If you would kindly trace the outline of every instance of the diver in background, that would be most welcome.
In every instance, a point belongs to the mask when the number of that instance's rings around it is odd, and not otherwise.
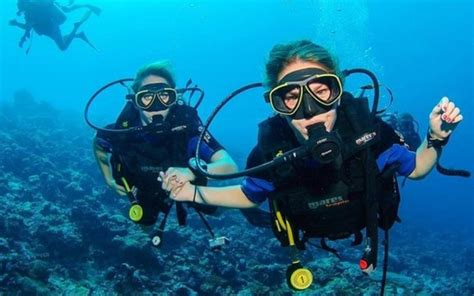
[[[421,139],[419,133],[419,126],[418,122],[414,119],[412,115],[408,113],[403,113],[399,114],[396,112],[394,113],[388,113],[382,115],[382,119],[386,122],[395,130],[401,133],[405,142],[408,146],[410,150],[415,151],[421,144]]]
[[[421,140],[418,129],[418,123],[414,119],[412,115],[408,113],[401,113],[398,118],[398,130],[403,136],[404,140],[408,145],[410,150],[415,151],[421,144]]]
[[[15,19],[9,21],[9,25],[19,27],[25,31],[19,42],[21,48],[27,40],[31,39],[31,31],[33,30],[39,35],[45,35],[52,39],[56,44],[60,50],[65,51],[70,45],[73,39],[77,38],[82,40],[95,49],[88,39],[84,32],[78,32],[80,27],[93,13],[97,15],[101,14],[101,9],[92,5],[77,5],[73,3],[75,1],[69,1],[68,5],[62,5],[53,0],[18,0],[17,5],[17,16],[24,16],[25,23],[21,23]],[[74,23],[73,30],[67,35],[62,34],[60,27],[67,19],[66,13],[83,8],[88,9],[79,21]],[[28,47],[27,54],[29,49]]]
[[[160,226],[159,239],[155,244],[154,237],[152,242],[155,246],[159,245],[167,216],[173,204],[173,200],[169,199],[167,194],[156,182],[159,172],[173,167],[172,171],[180,174],[182,180],[204,185],[207,180],[199,180],[188,163],[196,149],[197,139],[200,133],[201,122],[195,108],[185,105],[179,97],[176,87],[175,79],[168,62],[160,61],[145,66],[139,70],[132,85],[133,95],[133,102],[128,103],[115,123],[107,127],[115,129],[125,129],[136,126],[143,127],[151,127],[150,132],[146,133],[125,134],[121,133],[109,134],[99,131],[96,136],[93,147],[97,162],[108,186],[122,196],[128,196],[132,204],[129,213],[129,217],[133,222],[143,225],[154,225],[160,213],[164,214]],[[201,158],[207,162],[207,166],[210,171],[217,173],[231,173],[237,171],[237,166],[226,150],[208,133],[205,143],[200,151]],[[186,213],[183,207],[184,203],[177,202],[176,208],[179,223],[184,226]],[[194,207],[207,214],[212,214],[217,207],[196,207],[190,204]]]

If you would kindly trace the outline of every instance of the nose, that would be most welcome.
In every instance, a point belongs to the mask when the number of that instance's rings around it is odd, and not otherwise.
[[[304,94],[303,100],[302,105],[303,103],[303,110],[304,118],[307,119],[311,118],[318,114],[318,109],[319,109],[315,100],[306,94]]]

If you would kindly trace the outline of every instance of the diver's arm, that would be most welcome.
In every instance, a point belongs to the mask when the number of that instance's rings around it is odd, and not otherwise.
[[[30,27],[28,27],[25,31],[23,35],[20,40],[19,46],[22,47],[24,43],[27,40],[31,37],[31,32],[32,28]]]
[[[9,23],[10,26],[15,26],[25,30],[31,30],[31,26],[29,26],[25,23],[21,23],[17,21],[14,19],[12,20],[10,20]]]
[[[433,147],[428,148],[427,138],[425,139],[417,150],[416,155],[416,165],[414,170],[408,177],[411,179],[422,179],[434,168],[441,153],[441,149],[436,149]]]
[[[214,174],[227,174],[237,172],[238,168],[236,164],[229,154],[223,149],[219,149],[219,150],[213,153],[207,164],[207,172]],[[179,180],[183,181],[195,181],[196,177],[192,170],[187,167],[171,167],[167,170],[167,174],[173,175],[177,176]]]
[[[19,44],[18,44],[20,48],[22,48],[27,39],[30,38],[31,34],[32,27],[30,24],[24,23],[20,23],[14,19],[9,21],[9,25],[18,27],[24,30],[24,33],[20,39]]]
[[[416,165],[414,170],[408,177],[412,179],[420,179],[424,177],[433,169],[437,162],[437,161],[441,154],[441,147],[429,147],[428,142],[428,138],[440,141],[445,141],[451,134],[459,123],[463,118],[460,109],[451,101],[447,97],[443,97],[439,103],[434,107],[430,115],[430,127],[427,138],[426,138],[418,149],[416,155]]]
[[[95,156],[98,165],[107,185],[114,190],[120,195],[125,196],[127,194],[124,187],[117,184],[116,183],[113,177],[112,170],[110,163],[110,154],[101,147],[98,143],[96,138],[94,138],[93,145],[94,156]]]
[[[112,170],[110,164],[110,154],[103,149],[98,143],[96,138],[94,138],[93,145],[93,152],[100,170],[106,182],[110,187],[111,185],[111,180],[113,180]]]
[[[210,187],[198,186],[196,191],[196,195],[195,202],[212,205],[231,208],[249,208],[256,207],[259,205],[250,201],[243,192],[239,184],[234,186],[222,187]],[[193,192],[194,197],[194,188],[190,188]],[[173,198],[174,197],[170,193],[170,197]]]
[[[207,165],[207,171],[212,174],[226,174],[233,173],[238,171],[238,168],[235,162],[229,154],[223,149],[220,150],[214,153],[210,160],[210,161]]]
[[[255,203],[251,202],[243,192],[240,185],[221,187],[211,187],[197,186],[193,185],[189,182],[178,181],[170,175],[166,175],[162,171],[160,174],[160,181],[162,181],[162,188],[166,191],[170,191],[169,197],[177,201],[186,201],[218,206],[232,208],[249,208],[259,206]]]

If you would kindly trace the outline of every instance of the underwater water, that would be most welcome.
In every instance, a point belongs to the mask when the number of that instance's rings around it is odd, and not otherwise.
[[[270,229],[252,227],[235,209],[208,219],[215,233],[231,240],[217,253],[208,248],[209,235],[197,215],[190,210],[186,227],[179,227],[173,212],[168,222],[162,248],[154,248],[149,240],[153,230],[141,228],[128,219],[128,200],[115,194],[104,184],[92,152],[92,140],[96,132],[84,123],[83,113],[90,96],[105,84],[118,79],[133,77],[140,66],[156,60],[167,59],[173,63],[179,87],[190,79],[205,91],[205,98],[198,111],[202,119],[206,119],[221,100],[238,87],[263,80],[266,57],[274,44],[301,39],[309,39],[330,49],[338,57],[342,69],[360,67],[370,69],[395,95],[389,112],[409,112],[417,119],[422,137],[428,127],[429,113],[442,96],[449,96],[461,109],[464,117],[445,148],[441,160],[444,166],[474,171],[473,140],[474,3],[468,0],[442,1],[419,1],[245,0],[121,1],[75,0],[75,4],[86,3],[102,8],[101,15],[92,15],[81,27],[96,50],[80,40],[73,40],[67,51],[61,52],[51,39],[34,34],[22,49],[17,46],[23,31],[7,24],[17,13],[16,0],[5,0],[0,3],[0,295],[290,295],[295,292],[287,287],[285,274],[289,259],[286,248],[281,248]],[[407,180],[402,188],[401,223],[394,226],[391,233],[386,295],[474,295],[474,182],[472,178],[446,177],[434,170],[425,179],[418,181]],[[341,258],[309,245],[301,261],[313,271],[314,283],[303,295],[376,295],[380,292],[381,262],[373,277],[364,276],[357,266],[364,246],[350,247],[350,239],[331,243],[341,254]],[[236,97],[217,117],[210,130],[243,169],[247,155],[257,142],[257,124],[273,113],[263,99],[261,88]],[[100,124],[114,122],[124,104],[125,89],[117,85],[96,100],[91,116]],[[64,34],[69,33],[84,11],[78,10],[68,14],[68,19],[61,27]],[[385,107],[390,100],[384,92],[380,105]]]

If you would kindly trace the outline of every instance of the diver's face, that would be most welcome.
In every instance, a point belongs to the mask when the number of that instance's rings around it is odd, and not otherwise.
[[[327,131],[330,132],[333,128],[337,117],[335,108],[330,111],[316,115],[310,118],[296,119],[286,116],[285,117],[296,132],[298,137],[307,140],[308,138],[308,132],[307,128],[312,125],[318,123],[324,123]],[[317,62],[313,62],[296,59],[295,61],[289,64],[281,70],[278,76],[278,81],[290,73],[304,69],[311,68],[317,68],[325,71],[330,72],[327,68]],[[309,85],[314,93],[317,93],[319,98],[324,99],[325,97],[329,98],[329,90],[326,84],[314,83]],[[291,91],[286,99],[285,97],[285,105],[292,108],[292,104],[296,104],[297,93],[295,93],[293,97]]]
[[[153,116],[160,115],[164,117],[162,118],[165,118],[169,111],[169,109],[167,109],[159,111],[149,111],[151,112],[141,109],[139,109],[140,114],[142,121],[144,125],[150,124],[152,121]],[[165,83],[169,85],[169,82],[164,78],[159,76],[153,75],[149,75],[144,78],[141,83],[139,87],[140,88],[141,88],[146,85],[160,83]]]

